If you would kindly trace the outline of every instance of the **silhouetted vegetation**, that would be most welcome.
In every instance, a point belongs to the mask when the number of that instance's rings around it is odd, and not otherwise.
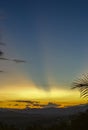
[[[4,123],[1,123],[0,121],[0,130],[17,130],[15,126],[13,125],[8,125]]]
[[[23,128],[22,127],[18,128],[20,127],[17,128],[16,126],[12,125],[8,125],[5,123],[0,122],[0,130],[88,130],[88,110],[84,113],[79,113],[79,114],[75,116],[75,115],[71,117],[72,118],[65,121],[62,121],[58,122],[60,121],[56,122],[56,121],[50,124],[50,123],[46,125],[43,123],[38,123],[40,122],[36,123],[35,122],[30,124],[28,122],[28,125]]]
[[[82,78],[80,78],[74,82],[73,83],[72,87],[73,85],[72,89],[74,89],[78,88],[80,92],[80,97],[84,98],[88,98],[88,74],[83,74]]]

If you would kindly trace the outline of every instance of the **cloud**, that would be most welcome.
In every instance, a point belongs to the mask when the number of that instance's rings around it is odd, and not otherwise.
[[[0,57],[0,60],[8,60],[9,62],[10,59],[2,57]]]
[[[56,108],[60,106],[60,105],[50,102],[48,104],[43,107],[46,108]]]
[[[12,102],[16,102],[17,104],[22,103],[26,103],[25,107],[26,106],[27,107],[34,106],[38,107],[36,106],[40,106],[40,103],[36,101],[26,100],[9,100]]]
[[[27,103],[31,104],[38,103],[40,102],[28,100],[12,100],[15,102]]]
[[[50,102],[48,104],[44,104],[36,103],[32,105],[36,107],[47,108],[57,108],[61,106],[61,105]]]
[[[32,105],[32,108],[57,108],[61,105],[55,104],[57,103],[48,102],[48,104],[41,104],[41,103],[37,101],[25,100],[11,100],[11,102],[16,102],[15,106],[20,106],[17,104],[22,103],[26,103],[25,107],[28,108],[29,107],[30,109]]]
[[[17,104],[13,105],[16,106],[20,106]]]

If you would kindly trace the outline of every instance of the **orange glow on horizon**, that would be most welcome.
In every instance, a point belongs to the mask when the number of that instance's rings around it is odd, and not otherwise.
[[[80,98],[80,94],[78,90],[73,90],[66,88],[68,87],[61,86],[57,84],[53,77],[52,78],[48,78],[48,85],[50,86],[49,90],[44,90],[42,86],[40,87],[39,87],[33,82],[31,78],[29,80],[25,75],[19,74],[18,72],[14,74],[12,78],[11,76],[11,80],[8,80],[8,77],[6,77],[8,81],[9,82],[4,83],[4,88],[3,86],[0,90],[0,100],[4,102],[0,102],[0,107],[3,108],[17,108],[22,109],[26,107],[27,103],[23,102],[18,103],[16,102],[11,102],[11,100],[13,101],[17,100],[21,100],[37,101],[39,102],[39,105],[37,106],[30,105],[31,108],[41,108],[41,104],[45,105],[49,103],[50,102],[58,104],[61,107],[69,106],[74,105],[86,103],[86,100]]]

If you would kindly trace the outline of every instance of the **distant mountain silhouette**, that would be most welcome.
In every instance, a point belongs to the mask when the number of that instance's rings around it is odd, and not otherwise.
[[[85,105],[81,105],[65,108],[52,108],[34,109],[25,109],[21,110],[13,109],[0,109],[0,130],[21,130],[19,129],[24,130],[87,130],[88,128],[88,106],[86,103]]]

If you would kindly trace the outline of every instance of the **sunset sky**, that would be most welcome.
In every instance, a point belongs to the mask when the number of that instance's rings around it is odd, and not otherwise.
[[[36,108],[40,104],[45,104],[52,105],[49,103],[57,104],[63,106],[79,104],[86,102],[84,99],[80,99],[80,94],[78,90],[71,90],[71,85],[73,81],[83,73],[86,73],[88,69],[88,2],[85,0],[0,0],[0,27],[2,38],[1,40],[7,44],[0,49],[4,51],[4,57],[13,59],[13,58],[26,60],[28,63],[16,63],[9,61],[0,61],[0,70],[4,70],[6,72],[0,74],[0,107],[19,107],[19,105],[19,104],[24,103],[20,107],[25,107],[28,103],[27,101],[37,102]]]

